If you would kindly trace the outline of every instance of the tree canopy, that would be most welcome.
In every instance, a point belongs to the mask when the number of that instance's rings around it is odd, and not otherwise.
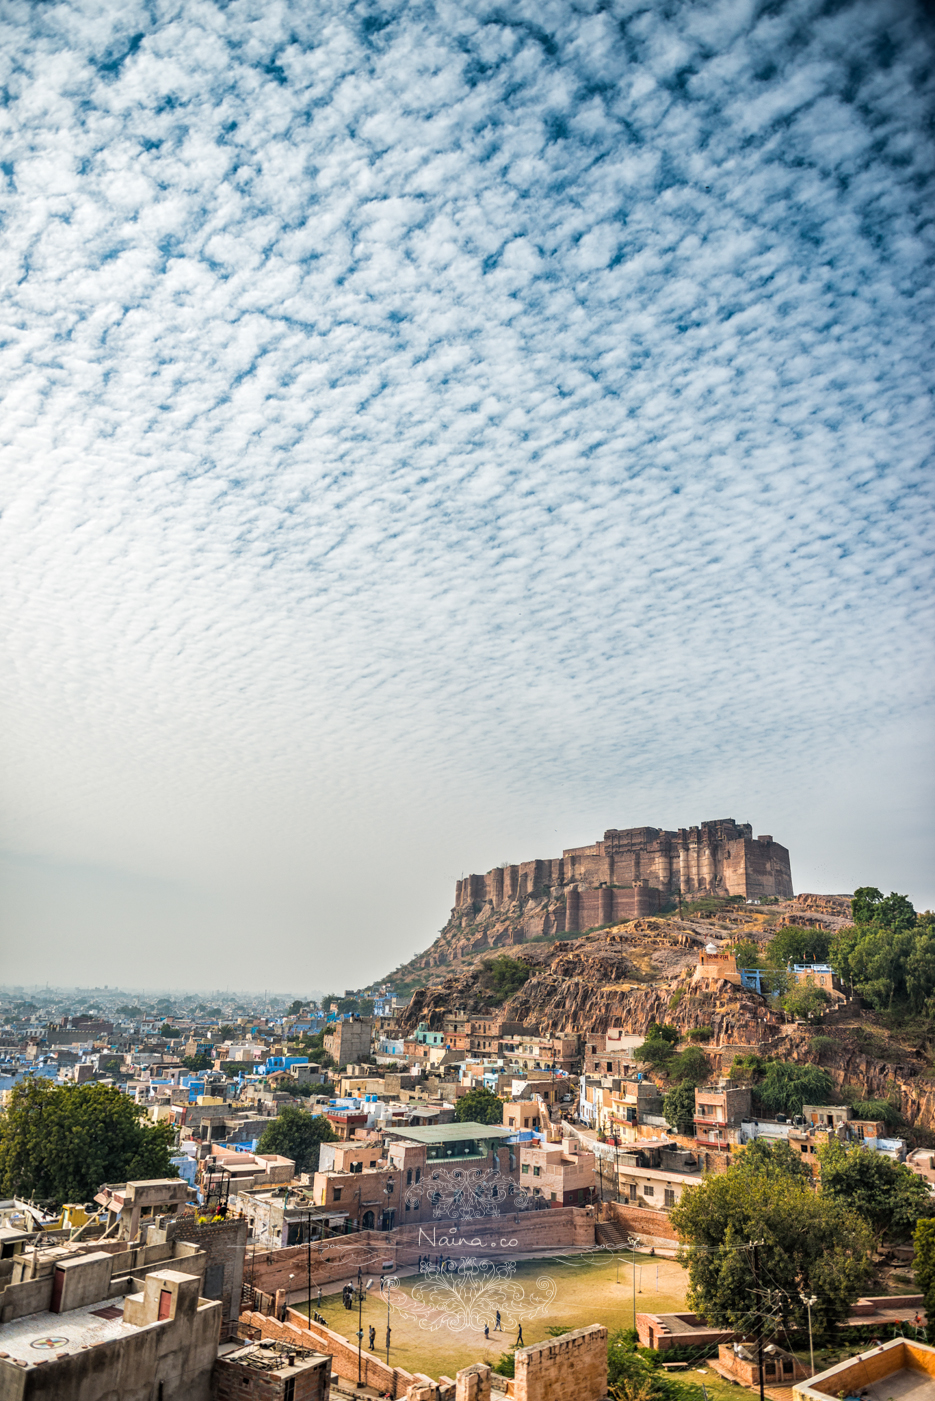
[[[829,958],[836,972],[874,1008],[881,1011],[901,1009],[918,1014],[925,1012],[935,1016],[935,930],[926,919],[911,928],[883,926],[875,923],[857,924],[840,929],[835,936]]]
[[[318,1167],[321,1143],[334,1141],[336,1136],[327,1118],[322,1115],[313,1115],[306,1111],[292,1106],[285,1106],[264,1131],[257,1145],[257,1153],[273,1153],[291,1159],[295,1162],[296,1174],[316,1171]]]
[[[686,1080],[673,1086],[663,1098],[663,1113],[670,1128],[676,1133],[687,1134],[692,1132],[695,1109],[695,1087],[690,1081]]]
[[[773,967],[784,968],[793,963],[803,964],[826,961],[829,953],[832,935],[825,929],[789,926],[779,930],[769,943],[766,950],[766,960]]]
[[[763,1079],[756,1089],[757,1096],[764,1107],[773,1112],[780,1112],[792,1116],[800,1114],[804,1103],[822,1104],[827,1102],[832,1092],[832,1079],[826,1071],[812,1064],[798,1064],[771,1060],[768,1064]]]
[[[0,1121],[0,1193],[56,1203],[90,1201],[103,1183],[179,1176],[169,1159],[174,1135],[170,1125],[145,1122],[144,1111],[116,1087],[100,1085],[57,1085],[42,1077],[27,1078],[13,1088],[6,1113]]]
[[[935,1203],[924,1180],[902,1164],[879,1152],[869,1151],[856,1143],[847,1145],[831,1138],[819,1151],[822,1194],[840,1201],[855,1210],[871,1227],[878,1238],[888,1233],[897,1237],[907,1237],[919,1219],[935,1217]]]
[[[755,1144],[723,1173],[710,1176],[697,1187],[687,1188],[669,1214],[682,1243],[677,1257],[689,1270],[689,1303],[715,1325],[748,1331],[769,1290],[771,1312],[787,1330],[806,1321],[800,1293],[817,1295],[813,1316],[819,1329],[847,1317],[852,1302],[860,1295],[871,1275],[871,1230],[855,1211],[833,1197],[814,1192],[800,1171],[787,1145]],[[759,1242],[755,1264],[752,1242]]]
[[[459,1122],[475,1122],[487,1125],[503,1125],[503,1101],[484,1086],[478,1086],[456,1100],[455,1111],[455,1119]]]
[[[830,1000],[826,990],[811,983],[795,983],[781,998],[781,1005],[786,1012],[795,1017],[808,1021],[817,1020],[828,1008]]]
[[[925,1306],[930,1331],[935,1324],[935,1219],[925,1219],[918,1222],[915,1229],[913,1239],[915,1250],[913,1267],[915,1282],[922,1291],[925,1299]],[[929,1330],[929,1339],[933,1335]]]
[[[484,966],[484,980],[491,989],[494,1001],[501,1002],[511,997],[528,979],[532,970],[529,965],[506,954],[501,954]]]
[[[917,918],[914,907],[906,896],[893,892],[886,898],[879,889],[872,887],[861,887],[854,892],[852,899],[852,916],[856,925],[877,924],[894,930],[911,929],[915,926]]]

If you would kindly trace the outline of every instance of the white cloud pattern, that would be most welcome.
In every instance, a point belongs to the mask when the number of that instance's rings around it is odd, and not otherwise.
[[[893,883],[926,903],[922,866],[930,809],[933,42],[923,10],[890,0],[699,3],[322,4],[138,0],[121,5],[10,2],[0,20],[3,325],[0,329],[6,849],[18,975],[82,963],[86,934],[160,933],[182,982],[207,978],[220,953],[277,937],[313,985],[373,976],[432,939],[460,870],[557,851],[610,825],[693,822],[730,811],[789,842],[799,886]],[[139,966],[121,953],[115,979]]]

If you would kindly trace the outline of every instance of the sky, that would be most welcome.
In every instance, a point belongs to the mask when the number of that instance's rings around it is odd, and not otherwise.
[[[935,59],[932,16],[906,0],[704,0],[398,4],[224,0],[7,2],[0,13],[0,701],[3,981],[294,988],[360,987],[429,945],[447,918],[459,876],[597,839],[608,826],[682,827],[729,815],[789,847],[796,890],[843,892],[868,883],[934,905],[932,741],[933,141]]]

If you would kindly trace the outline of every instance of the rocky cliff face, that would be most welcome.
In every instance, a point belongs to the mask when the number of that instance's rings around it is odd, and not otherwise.
[[[508,1001],[494,1008],[479,966],[463,966],[414,994],[400,1024],[409,1031],[421,1022],[440,1030],[445,1016],[457,1011],[480,1016],[495,1011],[506,1020],[536,1026],[542,1034],[605,1032],[612,1027],[643,1037],[652,1022],[674,1024],[685,1035],[694,1028],[709,1027],[713,1036],[703,1046],[715,1070],[727,1071],[736,1055],[751,1051],[789,1061],[821,1063],[838,1087],[857,1084],[866,1098],[892,1098],[912,1126],[935,1131],[935,1080],[931,1076],[926,1047],[890,1043],[888,1060],[863,1050],[859,1044],[869,1013],[831,1013],[824,1027],[797,1024],[763,998],[720,979],[693,981],[700,947],[717,931],[723,936],[727,929],[722,921],[639,920],[588,936],[529,946],[514,952],[531,969],[527,981]],[[817,1052],[812,1045],[817,1032],[836,1043]],[[782,920],[785,912],[780,909],[763,918]],[[758,931],[748,926],[744,938]]]

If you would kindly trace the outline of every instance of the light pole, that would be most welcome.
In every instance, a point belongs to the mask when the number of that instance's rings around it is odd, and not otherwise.
[[[817,1296],[813,1295],[809,1296],[800,1293],[801,1302],[806,1306],[808,1313],[809,1345],[810,1349],[810,1364],[812,1375],[815,1376],[813,1345],[811,1313],[811,1307],[817,1303]]]
[[[362,1338],[363,1334],[362,1323],[362,1301],[363,1295],[361,1267],[359,1265],[357,1274],[359,1313],[358,1344],[358,1378],[357,1385],[359,1389],[362,1385]]]
[[[310,1325],[311,1319],[311,1220],[311,1214],[309,1210],[306,1217],[307,1273],[307,1318]]]
[[[386,1355],[387,1367],[389,1367],[390,1341],[391,1336],[390,1321],[390,1299],[391,1279],[386,1281],[387,1320],[386,1329]]]
[[[642,1243],[639,1237],[630,1237],[628,1243],[631,1247],[633,1251],[633,1328],[636,1329],[636,1253],[637,1249]]]

